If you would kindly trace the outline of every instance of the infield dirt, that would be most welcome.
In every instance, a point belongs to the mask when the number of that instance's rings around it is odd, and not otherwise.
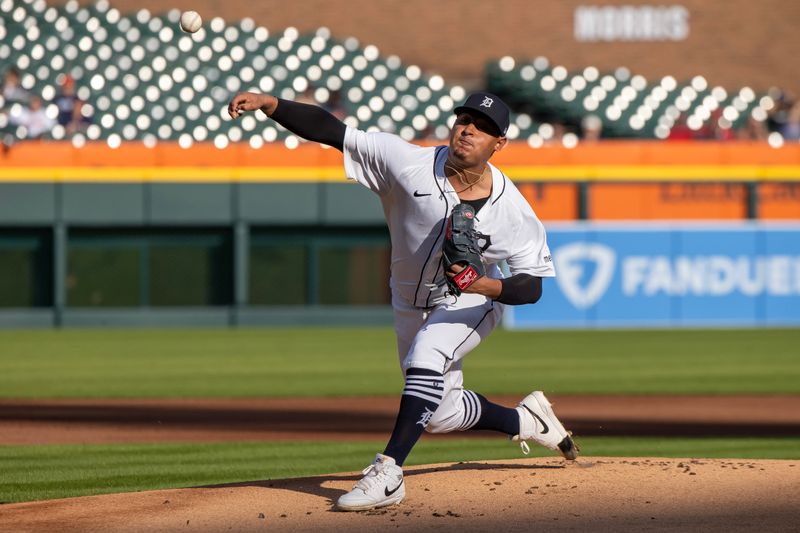
[[[582,457],[573,464],[554,458],[459,463],[406,468],[407,498],[400,506],[364,513],[334,512],[331,504],[359,478],[357,472],[286,480],[258,480],[230,485],[95,496],[0,505],[0,532],[218,532],[342,530],[351,531],[403,530],[476,531],[720,531],[790,531],[800,522],[800,462],[786,461]],[[166,400],[78,400],[0,401],[0,444],[15,444],[87,442],[133,442],[292,439],[313,437],[384,440],[393,422],[397,399],[340,398],[334,399]],[[558,397],[557,411],[566,424],[579,435],[797,435],[800,430],[800,398],[793,396],[695,397],[582,397]],[[501,402],[512,406],[516,398],[500,398]]]
[[[149,442],[198,442],[280,440],[385,440],[392,430],[400,397],[359,397],[352,398],[162,399],[20,400],[0,399],[0,445]],[[559,396],[554,398],[557,415],[576,436],[702,436],[739,437],[800,435],[800,395],[752,396]],[[489,432],[470,431],[450,434],[456,438],[498,436]],[[495,401],[511,407],[519,401],[520,397],[491,397]]]
[[[359,475],[351,473],[285,480],[257,481],[229,485],[75,498],[6,505],[0,509],[0,531],[31,532],[226,532],[341,530],[346,531],[461,531],[702,531],[709,532],[794,530],[800,521],[797,496],[800,492],[800,465],[795,461],[771,461],[638,458],[634,459],[586,457],[574,463],[545,458],[432,465],[406,468],[407,498],[401,505],[368,512],[348,513],[333,511],[331,503],[350,488]]]

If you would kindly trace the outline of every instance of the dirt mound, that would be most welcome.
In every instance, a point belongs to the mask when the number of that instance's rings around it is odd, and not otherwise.
[[[534,529],[573,531],[640,531],[644,530],[761,531],[790,530],[800,523],[800,511],[796,498],[800,491],[800,465],[795,461],[768,461],[640,458],[583,458],[575,463],[540,458],[511,461],[472,462],[406,468],[407,498],[401,505],[371,512],[349,513],[332,511],[331,503],[350,488],[359,475],[352,473],[286,480],[260,481],[230,485],[97,496],[0,506],[0,531],[31,532],[73,531],[134,532],[219,532],[339,530],[343,531],[390,530],[416,531],[435,527],[439,531],[529,531]]]

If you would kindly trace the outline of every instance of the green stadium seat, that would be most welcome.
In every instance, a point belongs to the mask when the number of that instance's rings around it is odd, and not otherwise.
[[[23,82],[32,93],[51,99],[58,89],[59,76],[69,72],[76,81],[76,90],[94,112],[92,132],[81,133],[81,138],[127,140],[177,139],[183,145],[224,135],[230,142],[282,142],[293,138],[284,128],[213,120],[208,128],[209,117],[216,116],[235,91],[253,89],[293,97],[309,90],[324,103],[336,89],[349,96],[342,99],[349,123],[365,128],[393,128],[407,139],[417,138],[431,131],[440,139],[446,136],[454,104],[466,95],[461,87],[448,87],[439,76],[426,76],[416,65],[405,65],[395,56],[383,57],[375,46],[361,44],[356,38],[334,39],[327,28],[301,35],[294,27],[275,32],[258,26],[250,18],[231,25],[218,18],[210,19],[196,35],[183,34],[177,27],[180,12],[152,13],[144,9],[124,16],[104,0],[83,7],[75,0],[53,6],[41,1],[24,0],[0,3],[0,61],[11,63],[27,74]],[[701,126],[720,115],[734,127],[741,127],[749,117],[765,115],[763,98],[749,89],[723,95],[699,77],[680,85],[669,77],[652,83],[621,68],[612,73],[600,73],[594,66],[573,73],[540,57],[522,62],[507,57],[486,65],[486,88],[504,98],[514,110],[509,136],[529,140],[549,131],[549,121],[576,125],[589,113],[601,118],[605,136],[653,138],[666,138],[683,108],[693,126]],[[104,120],[121,102],[130,102],[130,113]],[[69,137],[65,132],[55,130],[52,138]],[[8,119],[0,128],[9,135]]]

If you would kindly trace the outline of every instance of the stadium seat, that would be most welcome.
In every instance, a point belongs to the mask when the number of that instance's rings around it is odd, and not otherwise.
[[[348,95],[341,100],[348,122],[363,128],[387,127],[391,110],[403,94],[408,114],[401,123],[407,138],[418,138],[428,131],[445,135],[448,115],[435,104],[450,91],[439,77],[426,78],[417,66],[404,66],[397,57],[382,58],[374,45],[363,46],[353,37],[338,42],[325,27],[305,36],[292,27],[274,33],[246,19],[230,26],[218,17],[211,20],[195,35],[182,34],[177,26],[180,13],[176,10],[156,15],[144,9],[124,17],[105,0],[84,7],[74,0],[57,7],[47,5],[44,0],[0,1],[0,35],[4,36],[0,50],[0,58],[16,58],[15,66],[24,74],[24,88],[50,102],[58,90],[60,75],[69,74],[75,81],[79,96],[90,104],[92,126],[80,133],[78,142],[103,138],[114,143],[155,137],[163,140],[204,141],[225,135],[231,142],[259,138],[266,142],[283,141],[292,136],[284,128],[270,127],[259,135],[256,121],[248,121],[245,128],[224,117],[224,105],[237,90],[267,91],[292,99],[308,91],[323,105],[335,90]],[[8,131],[8,109],[14,102],[3,102],[5,120],[0,120],[0,127]],[[62,128],[55,128],[50,137],[58,139],[70,137]]]
[[[417,65],[405,65],[395,56],[383,57],[374,45],[362,45],[354,36],[337,41],[326,27],[302,36],[294,27],[271,31],[246,18],[232,25],[217,17],[208,21],[200,31],[189,36],[178,29],[179,11],[174,9],[160,15],[144,9],[124,16],[104,0],[84,7],[74,0],[52,7],[44,0],[0,0],[0,60],[22,71],[22,87],[50,103],[59,89],[59,81],[67,73],[75,80],[78,96],[89,104],[85,110],[92,125],[78,134],[78,141],[105,139],[111,142],[167,140],[188,144],[212,140],[222,145],[221,135],[231,142],[283,142],[294,137],[283,128],[249,121],[246,126],[229,120],[224,112],[225,104],[237,90],[267,91],[285,98],[309,97],[326,106],[338,91],[346,123],[366,129],[392,129],[409,140],[429,136],[444,139],[452,122],[452,108],[466,96],[463,87],[447,85],[439,75],[425,75]],[[759,97],[747,87],[730,94],[720,87],[710,88],[701,76],[681,85],[669,75],[654,83],[621,68],[612,73],[601,73],[593,66],[574,73],[541,57],[523,63],[506,56],[486,66],[486,88],[504,98],[513,109],[508,136],[537,146],[555,136],[554,123],[577,125],[588,114],[599,116],[606,137],[666,138],[679,118],[693,129],[701,129],[714,119],[731,129],[742,125],[750,117],[766,117],[768,97]],[[17,135],[9,119],[14,102],[0,102],[0,131]],[[56,127],[49,136],[56,140],[77,135]],[[56,114],[55,104],[49,103],[48,114]]]
[[[570,74],[563,66],[551,66],[547,58],[539,57],[531,61],[519,62],[509,56],[486,64],[487,88],[505,99],[514,108],[551,122],[577,126],[586,115],[595,115],[602,121],[603,135],[607,137],[650,138],[665,139],[679,120],[683,121],[690,130],[699,131],[713,126],[725,129],[736,129],[742,127],[750,117],[763,122],[773,104],[769,95],[758,96],[750,87],[743,87],[738,92],[729,94],[721,87],[709,87],[704,77],[697,76],[681,84],[671,76],[666,76],[657,82],[649,82],[640,75],[633,75],[622,66],[611,73],[600,73],[598,69],[590,66],[577,73]]]

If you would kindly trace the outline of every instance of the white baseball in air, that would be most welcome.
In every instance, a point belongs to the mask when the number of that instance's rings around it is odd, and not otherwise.
[[[202,24],[202,19],[200,15],[195,11],[186,11],[181,14],[180,21],[180,26],[183,31],[189,33],[195,33],[201,28]]]

